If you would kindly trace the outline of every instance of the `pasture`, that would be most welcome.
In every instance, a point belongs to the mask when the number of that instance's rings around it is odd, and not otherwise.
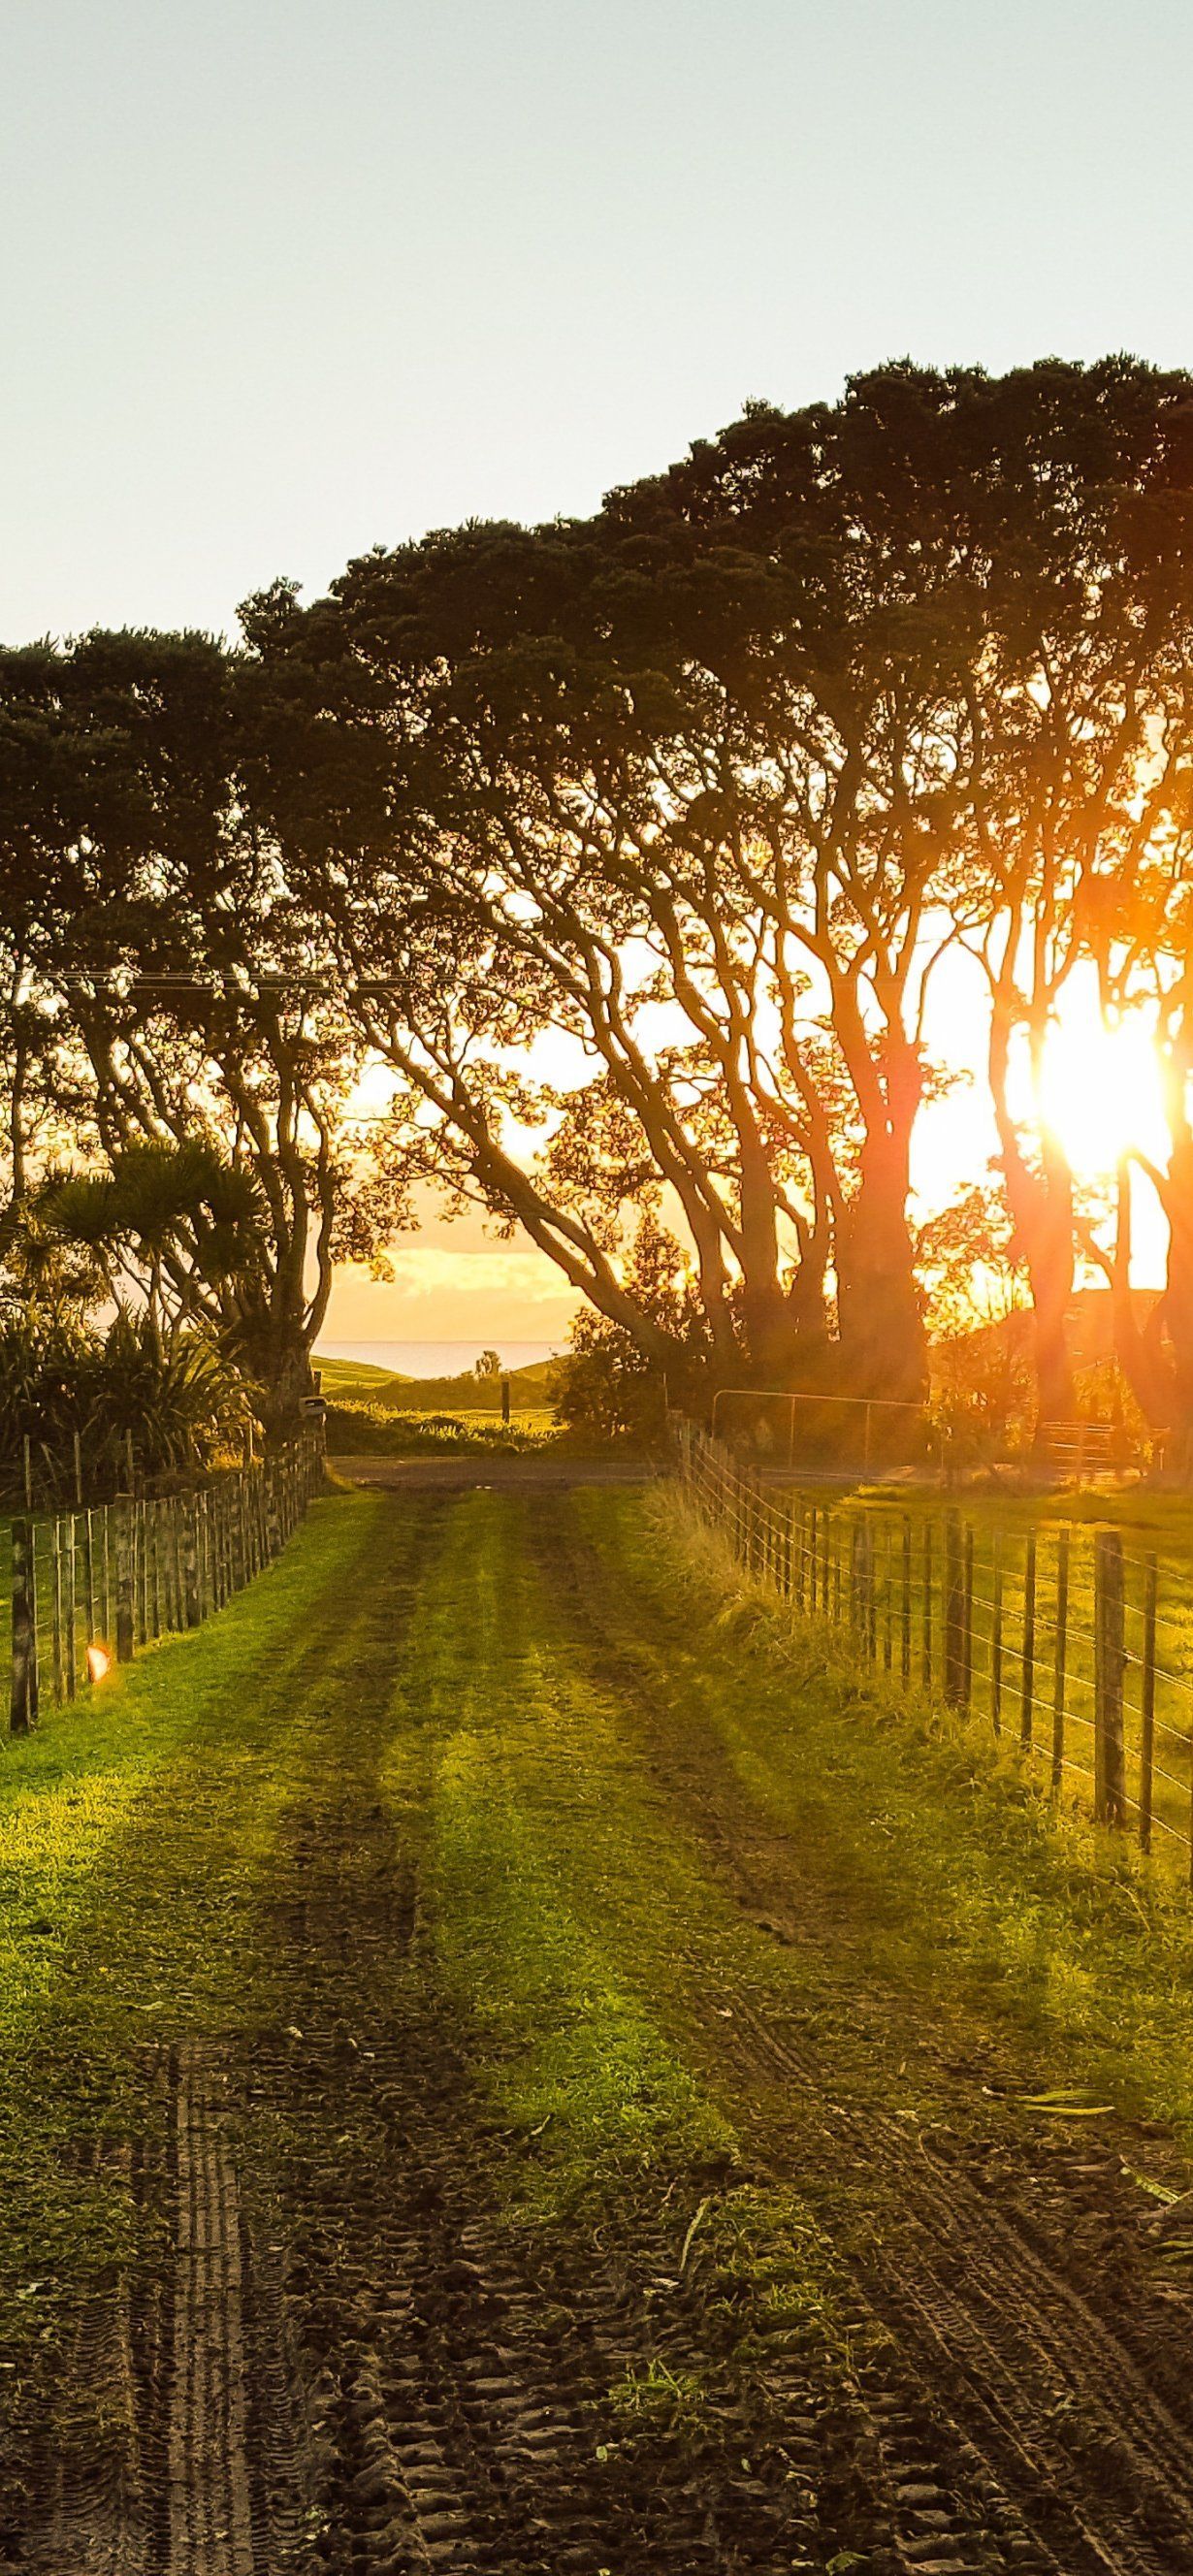
[[[537,2576],[581,2564],[648,2571],[917,2563],[944,2532],[952,2564],[1093,2566],[1125,2567],[1159,2444],[1177,2540],[1192,2526],[1176,2311],[1185,2298],[1183,2203],[1193,2131],[1189,1906],[1123,1844],[1009,1787],[992,1754],[859,1671],[837,1642],[730,1569],[670,1487],[490,1492],[473,1491],[328,1494],[276,1563],[196,1634],[168,1640],[5,1755],[0,1780],[0,2049],[1,2535],[22,2568],[73,2568],[97,2534],[135,2565],[170,2511],[177,2567],[469,2567]],[[1051,2391],[1079,2386],[1088,2437],[1075,2461]]]

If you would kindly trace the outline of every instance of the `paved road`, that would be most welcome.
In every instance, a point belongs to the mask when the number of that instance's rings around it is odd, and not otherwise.
[[[638,1457],[584,1457],[551,1452],[544,1455],[522,1454],[485,1456],[476,1454],[397,1457],[367,1456],[331,1457],[328,1463],[334,1475],[361,1486],[398,1492],[437,1492],[451,1494],[472,1490],[539,1493],[567,1491],[579,1486],[636,1486],[660,1472],[656,1462]]]

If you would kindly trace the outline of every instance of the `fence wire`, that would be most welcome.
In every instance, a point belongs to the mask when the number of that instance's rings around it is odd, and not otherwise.
[[[164,1635],[197,1627],[275,1560],[301,1519],[322,1478],[323,1429],[315,1426],[254,1465],[219,1476],[202,1489],[156,1497],[128,1496],[100,1506],[16,1517],[8,1524],[11,1680],[9,1718],[11,1733],[26,1733],[36,1724],[45,1697],[62,1707],[92,1688],[110,1668]]]
[[[935,1692],[960,1715],[987,1720],[995,1736],[1047,1771],[1054,1795],[1068,1779],[1099,1822],[1119,1831],[1133,1827],[1145,1852],[1158,1834],[1181,1849],[1193,1884],[1193,1681],[1170,1644],[1163,1663],[1156,1654],[1159,1631],[1193,1646],[1193,1608],[1161,1607],[1159,1558],[1127,1549],[1111,1527],[1088,1532],[1069,1524],[979,1533],[960,1510],[908,1510],[887,1502],[846,1503],[765,1486],[757,1470],[686,1420],[673,1423],[679,1472],[700,1515],[726,1535],[739,1562],[801,1615],[846,1633],[861,1661],[909,1685]]]

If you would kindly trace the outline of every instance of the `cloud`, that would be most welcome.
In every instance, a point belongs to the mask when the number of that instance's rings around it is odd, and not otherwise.
[[[394,1249],[392,1283],[374,1282],[363,1265],[345,1264],[337,1269],[323,1340],[411,1340],[479,1336],[551,1340],[564,1338],[579,1301],[566,1289],[554,1264],[532,1249],[486,1247],[474,1250],[448,1250],[435,1245]]]

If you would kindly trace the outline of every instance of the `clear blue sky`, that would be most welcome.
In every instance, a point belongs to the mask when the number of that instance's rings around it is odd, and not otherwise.
[[[316,589],[355,551],[471,515],[544,516],[592,507],[607,485],[662,464],[759,394],[786,404],[837,392],[847,371],[894,355],[1006,365],[1051,351],[1081,357],[1124,346],[1165,363],[1193,361],[1193,190],[1188,182],[1193,10],[1174,0],[645,0],[0,0],[0,240],[3,244],[0,632],[8,640],[120,621],[231,625],[238,598],[283,570]]]

